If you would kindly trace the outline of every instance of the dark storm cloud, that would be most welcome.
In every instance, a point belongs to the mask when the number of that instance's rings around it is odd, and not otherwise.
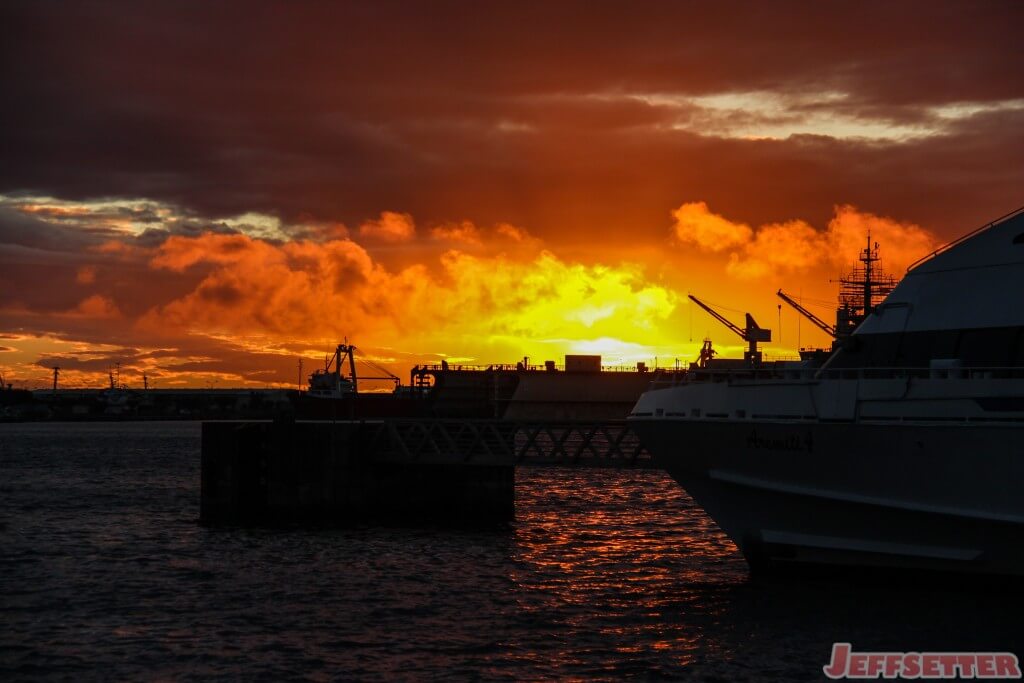
[[[76,252],[101,243],[112,236],[112,232],[106,229],[89,226],[84,229],[78,229],[40,219],[13,208],[0,204],[0,250],[16,247],[20,247],[35,250],[66,252]]]
[[[240,234],[241,231],[222,222],[184,217],[177,217],[172,219],[165,219],[159,226],[145,229],[133,237],[133,243],[139,246],[148,248],[157,247],[170,237],[176,235],[188,237],[195,237],[205,233],[226,234]]]
[[[953,232],[1018,199],[1022,181],[1019,115],[998,127],[983,113],[960,122],[950,131],[907,144],[797,138],[768,142],[745,141],[676,128],[699,114],[687,105],[673,108],[623,95],[653,93],[696,96],[755,91],[809,94],[786,115],[800,117],[821,110],[894,123],[936,125],[933,107],[961,102],[994,103],[1024,98],[1024,45],[1017,34],[1024,12],[1020,3],[574,3],[498,4],[324,3],[24,3],[4,5],[0,45],[5,106],[0,111],[0,193],[23,192],[73,199],[119,196],[161,200],[196,215],[195,229],[217,218],[258,210],[292,220],[302,215],[354,225],[385,210],[409,211],[428,224],[456,218],[521,224],[549,239],[577,239],[580,235],[663,234],[668,209],[689,198],[722,203],[749,220],[828,215],[834,202],[860,202],[876,211],[939,220],[937,227]],[[151,232],[142,238],[152,245],[164,235]],[[842,101],[828,101],[826,93],[844,93]]]
[[[44,334],[72,330],[83,334],[96,324],[75,317],[47,318],[47,314],[73,312],[83,299],[96,294],[115,299],[122,313],[136,315],[152,307],[154,300],[168,301],[191,290],[202,275],[202,270],[179,277],[147,269],[144,252],[136,252],[106,251],[102,247],[116,239],[119,245],[159,243],[172,233],[168,230],[147,231],[137,238],[103,226],[103,220],[96,221],[100,227],[89,224],[89,214],[81,217],[81,224],[67,225],[40,219],[9,206],[0,206],[0,306],[3,310],[2,323],[5,328]],[[100,332],[112,339],[130,335],[130,329],[114,322],[104,322]],[[187,230],[175,230],[179,234],[189,234]]]

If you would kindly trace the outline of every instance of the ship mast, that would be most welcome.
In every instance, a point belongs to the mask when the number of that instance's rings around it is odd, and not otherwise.
[[[861,265],[855,266],[850,273],[836,281],[841,285],[835,325],[830,325],[780,289],[776,295],[834,339],[833,350],[837,342],[850,335],[867,316],[874,312],[883,299],[895,288],[897,281],[893,276],[885,274],[880,265],[879,246],[877,242],[872,243],[870,230],[867,234],[866,247],[859,252],[858,260]]]
[[[872,251],[870,229],[867,234],[867,244],[859,259],[864,265],[863,301],[862,305],[865,317],[875,310],[872,303],[872,272],[873,268],[872,264],[879,260],[878,253],[878,243],[876,242]]]
[[[875,311],[877,307],[896,286],[897,281],[893,276],[885,274],[881,267],[879,253],[879,244],[871,240],[869,231],[865,248],[860,251],[858,258],[859,265],[855,266],[852,271],[838,280],[840,285],[839,304],[836,315],[835,336],[839,338],[849,336],[866,317]]]

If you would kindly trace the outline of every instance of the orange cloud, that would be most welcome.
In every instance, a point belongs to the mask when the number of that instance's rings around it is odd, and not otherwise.
[[[829,255],[822,252],[828,239],[804,221],[794,220],[789,222],[763,225],[752,235],[750,239],[741,245],[742,249],[731,253],[727,267],[728,273],[741,278],[755,278],[783,271],[804,270],[820,263]]]
[[[543,248],[543,241],[533,236],[525,229],[506,223],[499,223],[487,228],[479,227],[471,221],[465,220],[459,222],[451,222],[443,223],[431,229],[431,239],[437,242],[448,243],[471,247],[489,247],[491,252],[510,249],[518,253],[535,253]]]
[[[930,231],[913,223],[900,221],[863,212],[850,205],[842,205],[835,208],[835,215],[828,225],[828,242],[832,254],[848,257],[866,246],[866,236],[869,231],[872,241],[879,241],[881,255],[887,267],[898,275],[916,260],[931,252],[940,244],[940,240]]]
[[[697,202],[685,203],[671,213],[675,219],[674,231],[676,237],[681,243],[695,245],[705,250],[716,252],[726,251],[745,244],[752,240],[753,232],[746,224],[732,222],[709,211],[706,202]]]
[[[751,279],[821,267],[839,268],[853,263],[866,244],[868,234],[881,245],[881,255],[889,271],[898,272],[906,268],[910,263],[934,249],[938,241],[931,232],[915,224],[863,212],[850,205],[836,206],[834,216],[824,231],[818,230],[801,219],[762,225],[755,231],[745,224],[733,222],[709,211],[705,202],[687,203],[672,213],[675,218],[674,233],[679,242],[696,245],[704,251],[716,253],[727,252],[726,272],[740,279]]]
[[[180,236],[172,236],[160,245],[158,252],[150,261],[151,266],[181,272],[198,263],[227,264],[250,260],[263,260],[274,256],[276,249],[266,242],[254,239],[242,234],[221,234],[208,233],[196,238]]]
[[[679,292],[692,291],[724,306],[750,311],[764,324],[779,328],[775,343],[793,349],[814,334],[778,308],[774,293],[779,285],[820,302],[835,298],[828,281],[852,263],[870,230],[888,269],[894,273],[935,246],[933,234],[918,226],[839,205],[826,225],[817,227],[801,219],[751,226],[712,212],[705,202],[691,202],[672,211],[675,251],[639,242],[626,250],[621,243],[584,245],[562,253],[520,228],[507,223],[442,222],[426,232],[430,239],[415,240],[414,217],[387,212],[368,224],[351,238],[342,224],[305,219],[289,225],[288,238],[231,233],[177,234],[156,239],[115,238],[52,271],[61,283],[52,287],[51,295],[9,302],[2,312],[12,328],[46,335],[58,330],[64,338],[88,347],[113,341],[138,351],[110,350],[110,361],[128,359],[154,377],[196,384],[227,371],[240,383],[295,382],[295,356],[311,360],[345,336],[396,369],[447,355],[488,362],[508,362],[523,357],[558,360],[565,352],[601,352],[610,363],[692,356],[701,336],[712,335],[723,353],[739,353],[739,343],[727,330],[679,305]],[[18,366],[37,362],[32,349],[13,355]],[[396,238],[416,241],[393,249]],[[137,277],[148,266],[148,277]]]
[[[91,284],[95,282],[97,270],[95,266],[81,266],[76,273],[76,281],[80,284]]]
[[[150,262],[151,267],[180,271],[198,264],[215,266],[192,292],[146,315],[140,324],[160,328],[167,325],[231,333],[319,334],[324,337],[339,333],[343,326],[363,323],[368,314],[346,298],[356,288],[375,287],[375,267],[366,251],[356,243],[346,239],[317,243],[303,240],[279,245],[242,235],[224,235],[207,233],[197,237],[172,237],[165,242]]]
[[[304,240],[278,244],[242,235],[206,235],[169,238],[150,261],[152,268],[179,271],[192,266],[209,268],[192,291],[143,315],[138,328],[152,333],[167,330],[233,338],[256,337],[281,340],[337,340],[347,336],[367,346],[386,346],[412,353],[444,351],[497,360],[544,354],[550,358],[598,340],[608,348],[633,353],[670,343],[674,331],[663,325],[675,309],[678,296],[664,287],[647,281],[638,265],[590,266],[563,261],[550,252],[475,254],[450,249],[433,263],[425,262],[392,271],[375,261],[363,247],[346,238],[319,243]]]
[[[526,230],[507,223],[500,223],[495,228],[496,232],[501,235],[517,242],[522,242],[531,239],[530,235]]]
[[[111,298],[98,295],[93,295],[81,301],[75,309],[64,314],[66,317],[99,320],[109,320],[122,317],[120,311]]]
[[[411,215],[406,213],[400,213],[388,211],[383,211],[378,219],[364,222],[358,230],[361,236],[393,242],[411,240],[415,235],[415,226]]]
[[[474,246],[478,246],[482,244],[482,237],[481,232],[471,221],[463,221],[459,223],[449,223],[434,227],[431,231],[431,237],[436,240],[452,242],[459,242]]]

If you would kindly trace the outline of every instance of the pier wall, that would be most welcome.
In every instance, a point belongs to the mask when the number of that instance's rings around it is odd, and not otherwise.
[[[433,521],[466,525],[508,521],[514,517],[514,463],[511,456],[497,455],[467,459],[455,448],[411,453],[406,443],[399,444],[385,421],[311,422],[277,421],[273,422],[205,422],[202,429],[201,522],[206,525],[312,523],[330,524],[364,520]]]
[[[391,418],[376,420],[225,422],[205,422],[202,430],[201,521],[206,524],[340,523],[359,520],[472,525],[509,521],[514,518],[514,468],[520,466],[599,467],[651,468],[655,464],[635,433],[623,419],[557,420],[551,418],[523,421],[484,419]]]

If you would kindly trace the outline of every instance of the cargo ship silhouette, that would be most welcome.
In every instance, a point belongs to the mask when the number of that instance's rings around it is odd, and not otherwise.
[[[475,365],[442,363],[417,365],[410,370],[409,385],[401,385],[399,378],[373,362],[368,363],[381,374],[369,379],[394,381],[395,387],[391,393],[359,392],[360,375],[357,370],[356,347],[346,342],[338,345],[333,355],[327,358],[324,368],[309,375],[309,389],[297,398],[297,415],[308,418],[352,417],[358,418],[404,416],[450,418],[462,417],[519,420],[581,420],[624,419],[637,399],[656,377],[682,375],[681,371],[649,368],[642,362],[630,367],[604,366],[600,355],[566,355],[564,366],[548,360],[542,365],[530,365],[528,357],[514,364]]]

